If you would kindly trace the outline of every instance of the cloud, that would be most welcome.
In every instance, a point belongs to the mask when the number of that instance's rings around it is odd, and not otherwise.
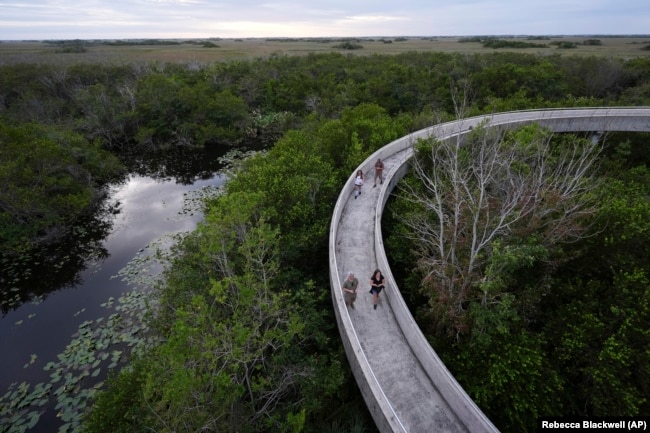
[[[433,0],[373,1],[313,0],[309,2],[245,0],[212,2],[207,0],[83,0],[74,3],[61,0],[27,0],[7,3],[0,0],[0,39],[53,39],[214,37],[389,36],[508,34],[641,34],[650,30],[650,16],[647,12],[647,0],[627,0],[615,3],[610,0],[519,0],[515,2],[508,0]]]

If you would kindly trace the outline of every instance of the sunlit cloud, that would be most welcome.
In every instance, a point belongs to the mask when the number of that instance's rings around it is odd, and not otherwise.
[[[340,23],[353,25],[357,24],[378,23],[385,23],[399,21],[409,21],[409,18],[405,17],[390,16],[372,15],[360,15],[356,16],[346,17],[338,22]]]
[[[215,23],[210,26],[211,33],[222,35],[235,35],[229,37],[237,37],[237,35],[241,37],[303,37],[310,34],[317,35],[325,35],[329,31],[330,27],[324,28],[305,22],[291,22],[275,23],[244,21],[238,21],[234,22],[223,22]]]
[[[214,2],[206,0],[86,0],[76,3],[59,0],[38,0],[7,2],[0,1],[0,39],[46,39],[162,37],[258,37],[361,36],[513,34],[643,34],[650,30],[650,16],[647,12],[647,0],[631,0],[615,3],[610,0],[519,0],[515,2],[508,0],[411,0],[404,2],[376,0],[315,0],[311,2],[242,0],[237,1],[225,0]]]

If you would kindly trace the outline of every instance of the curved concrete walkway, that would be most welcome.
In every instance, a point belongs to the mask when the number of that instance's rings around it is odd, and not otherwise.
[[[405,175],[412,152],[412,144],[418,139],[433,136],[442,139],[464,134],[484,120],[490,126],[511,127],[534,122],[558,132],[650,131],[650,108],[640,108],[601,108],[528,111],[496,114],[440,124],[415,132],[393,142],[374,153],[359,166],[367,180],[358,199],[353,199],[354,176],[350,177],[343,188],[335,207],[330,230],[330,278],[334,308],[344,347],[354,375],[367,405],[379,430],[383,432],[494,432],[498,431],[459,385],[425,339],[410,313],[395,283],[387,261],[381,234],[381,218],[384,206],[395,185]],[[355,309],[347,309],[340,286],[351,270],[359,280],[359,292]],[[386,278],[386,290],[382,292],[377,310],[372,309],[372,296],[368,293],[370,276],[375,268],[381,268]],[[385,164],[383,184],[373,188],[374,164],[381,157]]]

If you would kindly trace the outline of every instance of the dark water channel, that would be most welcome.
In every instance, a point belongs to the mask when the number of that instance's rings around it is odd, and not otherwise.
[[[201,219],[200,198],[206,191],[218,188],[223,181],[218,160],[222,152],[201,150],[148,164],[144,160],[137,164],[124,182],[111,186],[102,217],[89,218],[88,226],[79,228],[80,237],[70,236],[67,240],[72,242],[55,246],[52,254],[58,258],[55,262],[39,259],[38,263],[23,264],[14,285],[6,275],[10,273],[4,263],[5,285],[20,288],[10,309],[5,302],[0,322],[0,396],[5,396],[23,382],[33,385],[50,382],[52,372],[43,369],[62,353],[82,324],[107,315],[106,302],[133,289],[133,281],[125,281],[119,276],[135,257],[152,253],[155,247],[164,245],[170,234],[191,231]],[[56,432],[64,423],[52,397],[55,386],[47,394],[49,402],[40,407],[38,421],[33,428],[18,427],[7,419],[0,417],[0,431]],[[104,378],[106,369],[102,369],[95,382]],[[147,273],[156,274],[160,269],[148,268]],[[2,287],[4,298],[10,287]],[[0,405],[8,405],[7,398],[3,398]]]

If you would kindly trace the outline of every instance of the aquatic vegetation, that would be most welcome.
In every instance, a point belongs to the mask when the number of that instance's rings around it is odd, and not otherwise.
[[[82,415],[91,404],[97,392],[103,389],[104,379],[109,371],[125,367],[130,357],[157,343],[159,338],[150,332],[146,319],[148,312],[158,304],[155,294],[150,289],[160,283],[163,268],[171,253],[171,247],[183,237],[184,233],[170,233],[141,249],[113,278],[120,278],[133,288],[118,298],[111,297],[99,305],[106,310],[106,315],[81,323],[63,352],[57,355],[56,360],[47,362],[43,369],[49,372],[50,381],[31,384],[26,382],[12,383],[7,392],[0,397],[0,430],[7,433],[23,433],[34,427],[45,412],[54,409],[62,423],[57,432],[62,433],[76,431],[80,428]],[[220,192],[217,187],[206,187],[186,195],[182,212],[202,212],[203,200]],[[34,368],[38,355],[32,354],[23,368]],[[42,302],[42,297],[36,297],[31,300],[36,303]],[[86,311],[82,308],[73,314],[75,317]],[[18,320],[14,326],[20,326],[25,320]],[[34,318],[35,314],[29,314],[28,319]]]
[[[57,355],[57,359],[46,364],[43,369],[50,372],[50,382],[43,382],[32,385],[25,382],[12,384],[4,395],[0,397],[0,427],[8,426],[7,433],[23,433],[34,427],[45,412],[52,406],[63,423],[58,432],[77,431],[80,425],[81,416],[89,405],[97,392],[102,389],[104,383],[102,379],[108,371],[123,367],[130,355],[153,345],[157,340],[156,336],[149,333],[149,328],[143,318],[148,310],[156,305],[155,300],[147,290],[135,289],[124,294],[116,300],[112,297],[100,305],[113,314],[82,323],[63,352]],[[38,355],[32,354],[25,368],[30,368],[36,361]]]
[[[184,200],[182,209],[178,211],[177,216],[172,220],[180,220],[184,219],[188,216],[193,216],[196,214],[202,214],[205,209],[205,204],[207,200],[220,194],[222,190],[221,190],[220,186],[208,185],[198,189],[189,191],[183,194],[184,196]]]

